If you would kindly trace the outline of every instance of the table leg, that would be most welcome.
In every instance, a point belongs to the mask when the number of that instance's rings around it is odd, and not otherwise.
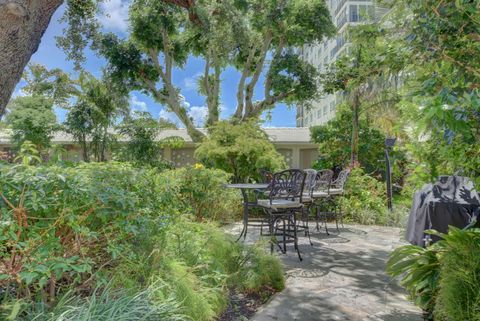
[[[242,231],[236,241],[239,241],[242,237],[243,235],[244,240],[246,239],[248,223],[248,200],[248,196],[246,192],[242,188],[241,192],[244,199],[243,210],[243,227]]]

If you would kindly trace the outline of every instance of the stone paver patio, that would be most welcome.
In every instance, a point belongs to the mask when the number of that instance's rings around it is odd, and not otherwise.
[[[303,259],[300,263],[292,245],[288,247],[286,255],[278,254],[284,264],[287,276],[286,287],[282,292],[277,294],[255,314],[252,321],[329,321],[333,320],[356,321],[421,321],[421,311],[412,305],[407,299],[404,291],[386,275],[385,268],[389,253],[402,243],[401,230],[396,228],[370,226],[350,225],[341,229],[339,234],[334,232],[328,237],[323,230],[311,233],[314,245],[310,246],[306,237],[301,237],[299,241]],[[259,237],[259,229],[250,228],[246,242],[255,242]],[[236,226],[231,232],[240,234],[240,227]]]

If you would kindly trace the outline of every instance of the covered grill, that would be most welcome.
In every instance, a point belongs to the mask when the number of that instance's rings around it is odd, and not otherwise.
[[[475,189],[472,181],[468,177],[454,176],[442,176],[433,184],[427,184],[419,191],[414,194],[414,198],[408,222],[406,234],[406,239],[412,244],[420,246],[425,246],[425,241],[436,242],[439,238],[436,236],[426,236],[424,230],[432,229],[444,233],[448,232],[449,225],[461,228],[465,227],[472,222],[472,217],[477,216],[480,209],[480,199],[479,195]]]

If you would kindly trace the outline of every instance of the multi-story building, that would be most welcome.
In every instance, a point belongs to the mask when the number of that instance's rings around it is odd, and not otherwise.
[[[301,58],[317,67],[320,73],[325,72],[328,66],[334,62],[341,55],[348,51],[349,44],[347,34],[348,26],[354,25],[375,18],[384,14],[384,10],[375,5],[373,0],[326,0],[333,21],[337,28],[337,37],[325,40],[320,43],[307,45],[301,48]],[[333,118],[335,114],[337,105],[343,100],[343,94],[339,92],[334,94],[324,95],[317,100],[310,102],[308,106],[300,104],[297,107],[296,120],[297,127],[306,127],[323,124]]]

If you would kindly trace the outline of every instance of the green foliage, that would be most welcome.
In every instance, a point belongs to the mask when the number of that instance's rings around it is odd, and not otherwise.
[[[175,139],[171,138],[158,141],[158,136],[162,129],[162,125],[147,112],[137,112],[131,117],[126,117],[118,127],[118,133],[124,137],[127,141],[121,144],[118,158],[125,161],[133,162],[139,165],[148,165],[160,168],[168,167],[168,164],[161,160],[161,148],[167,146],[180,147],[183,140],[180,138]]]
[[[22,79],[27,83],[22,89],[23,92],[29,95],[34,96],[38,95],[52,101],[53,104],[64,107],[68,105],[68,100],[70,96],[76,92],[76,90],[68,74],[57,68],[50,70],[47,69],[44,65],[31,63],[28,67],[28,71],[24,72]]]
[[[434,307],[438,289],[440,269],[437,247],[439,247],[435,245],[425,249],[417,246],[407,245],[398,248],[390,254],[390,258],[387,264],[387,273],[394,278],[400,278],[401,285],[405,287],[410,294],[411,298],[417,306],[428,312],[431,316]]]
[[[385,183],[379,181],[373,177],[364,173],[362,169],[353,169],[350,174],[345,187],[345,195],[341,198],[340,202],[342,209],[346,214],[346,219],[348,219],[361,224],[377,224],[384,225],[388,223],[387,221],[386,194],[386,190]]]
[[[74,295],[70,292],[65,294],[51,310],[44,304],[29,305],[25,302],[19,301],[15,301],[19,306],[12,319],[6,320],[31,321],[53,321],[64,320],[87,321],[93,320],[100,321],[108,321],[112,320],[127,321],[156,321],[161,320],[184,321],[191,320],[180,312],[179,302],[169,298],[160,303],[154,300],[155,294],[159,289],[159,284],[153,284],[146,289],[132,294],[113,289],[108,286],[104,288],[98,287],[88,298],[82,298]],[[0,308],[0,316],[2,316],[2,311]]]
[[[407,245],[396,249],[391,255],[388,263],[387,272],[392,276],[400,279],[401,284],[409,291],[416,305],[427,311],[431,317],[435,316],[435,320],[450,320],[455,321],[472,320],[480,320],[479,304],[480,300],[480,287],[477,281],[480,274],[480,262],[479,258],[480,248],[480,229],[463,230],[450,226],[448,234],[443,234],[433,231],[428,232],[443,238],[433,245],[425,249],[415,246]]]
[[[19,151],[17,155],[14,159],[14,161],[20,161],[23,166],[27,166],[32,165],[36,163],[41,163],[41,159],[38,151],[33,143],[29,141],[24,141],[22,145],[20,147]]]
[[[90,161],[90,154],[92,152],[96,161],[105,161],[107,152],[110,150],[115,140],[113,135],[110,131],[119,117],[124,116],[128,114],[128,95],[123,87],[113,82],[109,75],[105,74],[102,80],[98,79],[88,73],[82,72],[78,80],[79,90],[75,95],[76,100],[67,116],[64,126],[66,131],[73,135],[74,139],[82,146],[84,161]]]
[[[105,264],[112,265],[122,257],[135,257],[134,245],[133,241],[140,236],[159,232],[172,218],[172,213],[163,212],[154,190],[152,171],[134,169],[129,164],[109,163],[107,164],[81,164],[74,167],[46,166],[15,166],[5,165],[0,168],[1,176],[1,195],[3,199],[0,229],[0,284],[14,286],[21,293],[39,294],[56,293],[56,284],[67,281],[72,285],[81,284],[94,275]]]
[[[259,180],[259,170],[264,169],[275,171],[285,167],[285,162],[283,156],[277,152],[265,133],[255,122],[245,122],[237,125],[222,121],[210,129],[210,134],[199,146],[196,150],[195,157],[204,163],[205,165],[221,169],[233,175],[233,181],[238,182],[246,182],[250,179]]]
[[[335,166],[345,167],[349,163],[351,152],[351,145],[352,131],[351,126],[352,118],[352,114],[342,109],[338,111],[335,118],[322,126],[315,126],[310,128],[312,140],[319,145],[319,153],[321,158],[316,166],[319,168],[332,168]],[[358,160],[367,173],[377,173],[384,170],[384,164],[378,162],[384,159],[384,149],[385,135],[373,126],[369,125],[366,119],[362,118],[360,121],[359,142],[359,151]]]
[[[209,112],[207,125],[215,124],[219,118],[220,103],[221,73],[231,65],[241,71],[237,94],[238,106],[234,118],[243,120],[259,117],[263,112],[282,102],[291,104],[313,98],[317,92],[315,68],[301,60],[295,48],[320,40],[324,37],[333,35],[334,29],[325,1],[291,1],[287,2],[250,0],[246,1],[199,1],[187,4],[188,8],[166,1],[138,0],[132,2],[129,14],[132,30],[131,36],[126,41],[112,34],[103,35],[95,48],[109,61],[108,69],[116,80],[132,89],[141,90],[150,94],[157,101],[165,105],[180,118],[194,140],[200,141],[203,135],[195,129],[181,100],[180,91],[171,78],[175,67],[182,68],[192,55],[205,60],[205,70],[199,81],[199,93],[205,96]],[[259,101],[254,101],[256,87],[261,74],[265,74],[264,97]]]
[[[239,195],[233,190],[227,189],[222,185],[228,182],[231,176],[223,171],[216,169],[205,169],[202,164],[198,164],[193,167],[186,167],[175,170],[167,171],[158,176],[158,183],[159,189],[157,192],[165,198],[166,205],[179,210],[181,212],[192,213],[197,220],[211,219],[211,220],[227,222],[232,219],[240,207],[239,200]]]
[[[16,97],[9,105],[10,112],[6,119],[12,130],[12,140],[18,147],[27,140],[31,142],[40,150],[48,148],[54,133],[58,128],[56,116],[53,110],[53,105],[50,99],[37,95],[35,96]]]
[[[440,279],[438,284],[439,288],[435,308],[435,316],[442,320],[462,321],[467,320],[476,321],[480,320],[480,285],[478,281],[480,277],[480,229],[472,229],[463,231],[451,226],[448,234],[442,235],[443,239],[440,243],[441,250],[440,263]]]
[[[84,53],[83,51],[89,43],[95,40],[100,25],[96,19],[99,11],[98,4],[103,0],[66,0],[67,5],[63,17],[59,20],[67,25],[63,30],[63,35],[56,38],[58,46],[64,50],[68,59],[73,61],[76,70],[83,70],[82,66],[85,61]]]
[[[178,302],[182,302],[182,311],[194,320],[204,321],[214,319],[226,306],[229,288],[247,292],[261,293],[265,287],[273,288],[278,291],[284,289],[284,281],[283,270],[278,259],[266,253],[264,248],[256,247],[251,248],[236,242],[213,225],[204,223],[200,224],[183,221],[170,227],[169,232],[171,236],[167,241],[161,254],[168,255],[168,259],[162,260],[162,270],[151,277],[165,285],[157,296],[162,297],[172,295]]]
[[[219,170],[205,169],[201,166],[163,172],[122,163],[84,163],[69,167],[56,165],[47,166],[3,165],[0,169],[2,199],[0,227],[0,286],[7,290],[1,293],[2,307],[0,317],[12,316],[16,320],[52,320],[75,317],[81,320],[107,320],[113,317],[119,320],[214,320],[227,304],[229,290],[260,293],[266,288],[280,290],[284,285],[283,271],[277,259],[265,253],[264,247],[252,248],[235,242],[220,229],[205,221],[209,219],[225,220],[228,213],[239,208],[238,195],[222,186],[230,176]],[[192,215],[204,223],[194,223],[188,220]]]
[[[476,17],[478,13],[478,6],[477,2],[429,0],[397,2],[394,8],[397,18],[394,30],[405,30],[401,38],[392,33],[391,40],[399,44],[408,57],[405,68],[409,76],[406,79],[405,97],[401,103],[406,111],[405,124],[414,130],[412,149],[418,158],[413,159],[422,167],[423,182],[431,181],[439,174],[452,174],[459,171],[466,176],[479,177],[478,167],[479,161],[478,147],[480,122],[480,104],[478,86],[480,79],[480,65],[477,59],[471,59],[480,55],[477,36],[472,36],[480,32],[480,23]],[[417,174],[415,180],[421,180],[421,176]]]

